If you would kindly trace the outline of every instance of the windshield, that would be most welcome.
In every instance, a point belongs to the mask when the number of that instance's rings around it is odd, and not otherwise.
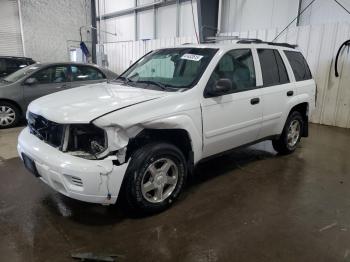
[[[150,84],[165,89],[192,88],[198,81],[211,60],[217,51],[217,49],[209,48],[170,48],[155,51],[145,56],[121,75],[118,79],[124,80],[125,83],[132,83],[136,86],[142,87],[146,84]]]
[[[40,67],[36,65],[31,65],[26,67],[25,67],[11,74],[4,78],[2,79],[5,81],[11,83],[15,82],[21,79],[25,76],[26,76],[35,71],[39,69]]]

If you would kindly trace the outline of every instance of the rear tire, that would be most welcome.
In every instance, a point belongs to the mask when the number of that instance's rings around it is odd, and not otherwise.
[[[289,154],[295,151],[300,140],[302,135],[302,131],[304,126],[304,122],[302,117],[300,113],[298,111],[294,111],[289,115],[287,119],[282,133],[278,139],[274,139],[272,142],[273,148],[279,153],[285,155],[285,154]]]
[[[12,103],[5,101],[0,101],[0,129],[10,128],[15,126],[18,124],[20,117],[20,111],[17,106]]]
[[[122,189],[122,197],[130,211],[145,214],[150,214],[157,213],[166,209],[177,199],[184,187],[187,175],[186,161],[182,152],[174,145],[166,143],[150,143],[137,150],[132,154],[130,162],[124,178]]]

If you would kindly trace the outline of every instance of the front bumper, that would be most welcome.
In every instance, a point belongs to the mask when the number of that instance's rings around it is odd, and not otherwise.
[[[116,202],[128,163],[118,166],[113,165],[112,160],[88,160],[73,156],[67,153],[64,153],[42,141],[30,133],[27,127],[19,134],[17,150],[22,159],[22,152],[34,161],[41,180],[57,191],[71,198],[87,202],[105,204],[112,204]]]

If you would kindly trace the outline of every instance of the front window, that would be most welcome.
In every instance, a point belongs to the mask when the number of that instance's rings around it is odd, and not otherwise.
[[[198,81],[211,60],[217,51],[217,49],[209,48],[172,48],[170,49],[164,49],[152,52],[144,57],[119,77],[118,79],[138,87],[153,86],[160,88],[167,89],[192,88]]]
[[[216,84],[217,81],[221,79],[228,79],[232,84],[232,90],[228,93],[233,93],[252,90],[256,88],[256,80],[254,63],[252,53],[250,49],[235,49],[226,53],[221,59],[218,63],[209,80],[207,85],[207,89]]]
[[[40,67],[36,65],[32,65],[23,68],[9,75],[3,79],[6,82],[12,83],[22,79],[24,77],[31,74],[32,72],[37,71]]]
[[[39,84],[58,83],[67,82],[68,80],[68,66],[55,66],[49,67],[38,72],[31,76],[34,78],[38,81]]]

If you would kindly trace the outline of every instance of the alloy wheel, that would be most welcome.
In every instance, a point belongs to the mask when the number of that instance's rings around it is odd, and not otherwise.
[[[172,160],[168,158],[161,158],[150,164],[143,175],[141,187],[142,194],[144,198],[148,201],[152,203],[159,203],[163,201],[169,197],[172,193],[176,187],[178,180],[178,168]]]
[[[9,126],[15,122],[16,118],[16,114],[14,109],[8,106],[3,105],[1,106],[0,107],[0,126],[4,127]]]
[[[288,129],[287,138],[288,147],[293,148],[297,143],[300,137],[301,129],[301,125],[299,121],[297,120],[293,120],[290,124],[290,125]]]

